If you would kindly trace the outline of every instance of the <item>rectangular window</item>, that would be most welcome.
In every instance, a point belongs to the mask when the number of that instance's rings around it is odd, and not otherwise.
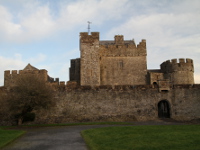
[[[122,69],[123,69],[123,65],[124,66],[122,59],[120,62],[119,60],[119,68]]]

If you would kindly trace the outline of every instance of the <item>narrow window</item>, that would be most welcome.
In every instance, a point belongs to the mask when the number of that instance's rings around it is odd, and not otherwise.
[[[119,61],[119,68],[122,69],[123,69],[123,64],[124,66],[123,61]]]

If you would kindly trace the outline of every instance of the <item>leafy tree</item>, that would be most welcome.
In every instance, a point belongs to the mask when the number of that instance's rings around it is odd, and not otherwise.
[[[10,113],[8,105],[6,98],[7,98],[7,93],[5,89],[1,88],[0,89],[0,125],[11,125],[10,122]]]
[[[40,78],[40,77],[33,74],[26,74],[24,75],[19,75],[15,83],[15,86],[11,87],[8,100],[10,111],[16,118],[18,122],[18,126],[22,124],[24,119],[26,116],[30,116],[30,113],[34,110],[45,108],[48,108],[53,105],[54,93],[52,87],[46,82]]]

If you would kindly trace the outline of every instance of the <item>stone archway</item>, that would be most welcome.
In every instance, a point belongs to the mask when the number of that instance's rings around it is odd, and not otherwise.
[[[161,100],[158,104],[158,117],[161,118],[170,118],[170,106],[168,101],[166,100]]]

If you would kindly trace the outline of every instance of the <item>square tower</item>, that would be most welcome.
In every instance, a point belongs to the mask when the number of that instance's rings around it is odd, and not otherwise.
[[[99,86],[100,84],[100,72],[99,47],[99,32],[91,32],[91,34],[90,36],[87,32],[84,32],[80,33],[80,49],[81,53],[80,70],[80,85],[85,86]]]

